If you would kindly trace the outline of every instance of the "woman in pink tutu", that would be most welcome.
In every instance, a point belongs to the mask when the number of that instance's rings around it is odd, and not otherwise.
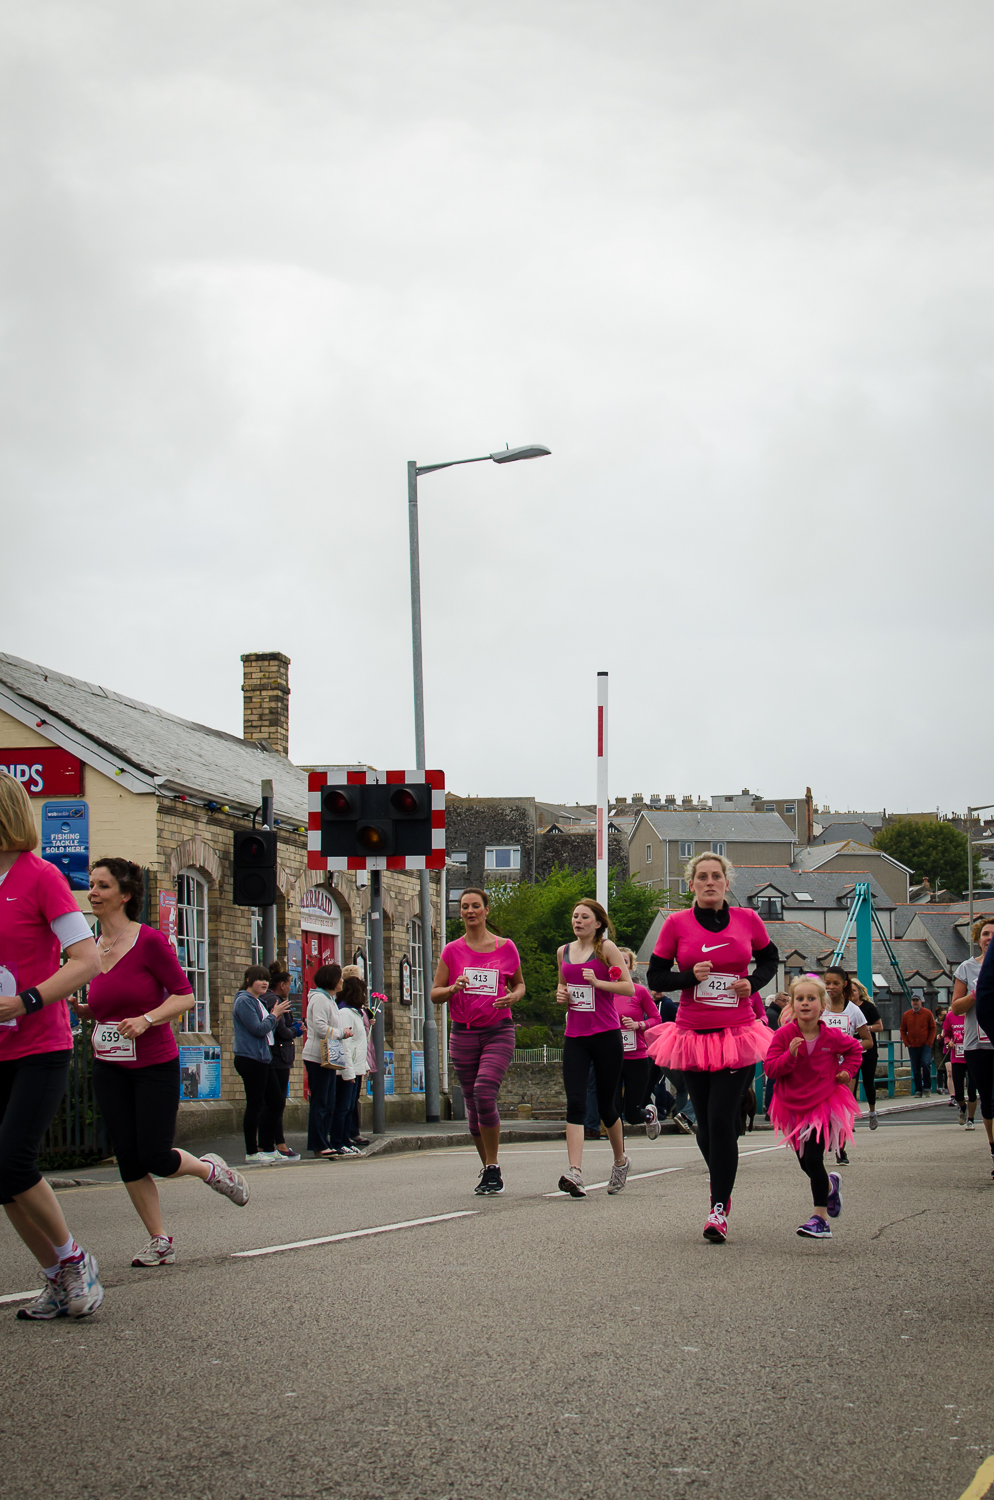
[[[839,1216],[842,1206],[840,1174],[824,1171],[825,1150],[841,1151],[860,1112],[851,1088],[864,1059],[861,1042],[841,1030],[827,1026],[821,1016],[829,1000],[822,978],[810,974],[793,979],[790,989],[792,1019],[786,1012],[778,1030],[774,1033],[764,1066],[768,1077],[776,1081],[770,1108],[771,1121],[795,1153],[811,1184],[814,1212],[797,1230],[799,1237],[832,1238],[828,1220]]]
[[[737,1134],[741,1103],[757,1062],[765,1057],[773,1035],[752,999],[777,973],[778,952],[757,912],[749,907],[729,907],[727,895],[732,866],[722,854],[696,854],[685,870],[685,880],[694,897],[692,908],[669,915],[663,925],[648,966],[647,985],[651,991],[681,991],[677,1018],[647,1033],[649,1055],[664,1070],[684,1073],[697,1120],[697,1142],[710,1171],[710,1210],[703,1236],[714,1243],[725,1244],[731,1195],[738,1164]]]

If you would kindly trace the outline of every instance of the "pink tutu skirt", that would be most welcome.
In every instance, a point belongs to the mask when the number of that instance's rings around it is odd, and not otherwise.
[[[835,1084],[833,1093],[819,1105],[802,1113],[796,1111],[783,1104],[774,1085],[770,1108],[770,1120],[792,1150],[799,1151],[810,1137],[820,1138],[826,1150],[836,1152],[841,1150],[852,1135],[855,1120],[861,1116],[861,1111],[851,1089],[843,1084]]]
[[[666,1022],[645,1032],[649,1057],[665,1070],[714,1072],[745,1067],[764,1060],[774,1034],[763,1022],[755,1021],[708,1032],[698,1032],[674,1022]]]

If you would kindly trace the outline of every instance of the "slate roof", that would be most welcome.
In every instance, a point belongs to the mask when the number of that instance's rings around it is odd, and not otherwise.
[[[100,749],[124,769],[133,769],[155,784],[135,789],[183,793],[245,809],[258,806],[262,779],[274,782],[275,815],[307,826],[307,773],[283,757],[246,740],[191,721],[88,682],[65,675],[0,652],[0,708],[27,707],[47,721],[43,731],[87,761],[87,749]]]
[[[884,851],[875,849],[854,839],[819,845],[808,845],[798,849],[794,861],[798,869],[814,870],[838,855],[868,855],[878,859],[885,859],[910,875],[912,871]]]
[[[957,928],[957,923],[964,923],[964,914],[943,911],[926,906],[916,910],[911,920],[920,922],[948,964],[954,968],[970,956],[969,940],[964,936],[965,925]],[[902,936],[907,931],[911,923],[903,927]]]
[[[669,839],[697,840],[710,839],[727,842],[774,843],[797,844],[793,831],[777,813],[762,812],[697,810],[653,811],[643,809],[642,814],[660,836]]]
[[[874,830],[863,822],[840,821],[823,825],[823,832],[812,840],[812,846],[849,840],[870,845],[874,836]]]
[[[915,915],[930,914],[968,916],[969,910],[969,901],[961,901],[950,903],[942,903],[900,904],[895,907],[894,919],[894,930],[896,935],[903,936]],[[994,895],[990,892],[975,892],[974,908],[975,920],[978,916],[994,912]]]
[[[881,910],[894,908],[894,904],[870,872],[844,871],[799,871],[790,866],[736,866],[731,884],[733,900],[740,905],[752,904],[750,898],[768,885],[784,893],[784,911],[793,910],[800,914],[805,911],[836,909],[842,906],[841,897],[852,893],[856,881],[869,881],[874,907]],[[810,902],[797,902],[793,893],[798,891],[808,892],[814,899]]]

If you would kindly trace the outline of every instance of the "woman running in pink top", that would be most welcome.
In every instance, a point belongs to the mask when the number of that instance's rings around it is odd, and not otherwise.
[[[828,1026],[822,1017],[829,999],[822,978],[812,974],[793,979],[790,990],[793,1019],[784,1020],[773,1036],[765,1062],[766,1075],[776,1082],[770,1106],[771,1121],[795,1153],[811,1184],[814,1213],[796,1232],[801,1237],[832,1238],[828,1219],[838,1217],[842,1207],[841,1180],[838,1173],[825,1173],[824,1150],[842,1151],[860,1112],[851,1088],[863,1061],[862,1043],[843,1030]]]
[[[572,915],[574,941],[558,949],[559,979],[557,1002],[568,1007],[563,1050],[563,1074],[567,1105],[566,1135],[569,1169],[559,1178],[559,1190],[579,1199],[586,1196],[581,1170],[588,1078],[593,1064],[599,1113],[615,1156],[607,1192],[614,1195],[624,1188],[630,1164],[624,1149],[623,1130],[615,1098],[623,1067],[624,1053],[617,999],[634,997],[634,986],[621,953],[609,936],[614,930],[605,910],[595,899],[577,903]]]
[[[651,995],[644,985],[635,982],[633,999],[619,994],[615,1003],[622,1030],[623,1066],[615,1101],[619,1115],[631,1126],[644,1123],[648,1139],[656,1139],[661,1132],[655,1104],[648,1100],[652,1064],[648,1054],[646,1032],[662,1024],[660,1013]],[[633,974],[636,957],[631,949],[621,949],[628,972]]]
[[[525,986],[518,950],[511,940],[498,937],[487,929],[489,900],[479,888],[466,888],[460,895],[460,913],[466,936],[444,945],[437,968],[430,999],[436,1004],[450,1003],[451,1023],[449,1052],[465,1101],[470,1133],[483,1164],[475,1190],[476,1195],[496,1195],[505,1191],[498,1160],[500,1121],[496,1097],[514,1052],[515,1028],[510,1007],[525,997]]]
[[[697,1142],[710,1171],[710,1213],[704,1228],[704,1238],[722,1245],[727,1239],[727,1220],[738,1161],[737,1135],[741,1102],[757,1063],[765,1057],[773,1034],[754,1008],[753,998],[777,973],[778,952],[756,911],[748,907],[730,907],[726,899],[732,867],[724,856],[701,852],[686,867],[685,880],[694,897],[692,908],[672,913],[664,923],[648,966],[647,985],[652,992],[680,990],[680,1001],[676,1021],[663,1024],[649,1036],[648,1054],[662,1069],[683,1072],[697,1118]]]

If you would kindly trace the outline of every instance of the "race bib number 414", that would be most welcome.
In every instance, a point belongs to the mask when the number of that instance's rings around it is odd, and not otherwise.
[[[576,1011],[587,1012],[593,1012],[595,1008],[594,988],[590,985],[578,984],[569,984],[568,988],[569,996],[569,1008]]]

